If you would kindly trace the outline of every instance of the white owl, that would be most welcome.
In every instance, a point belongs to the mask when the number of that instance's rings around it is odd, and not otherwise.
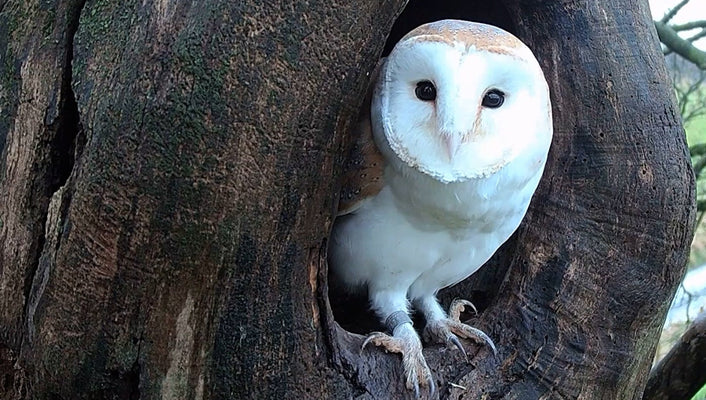
[[[420,26],[406,35],[381,64],[372,80],[368,96],[371,106],[362,113],[354,156],[344,178],[339,215],[334,224],[329,251],[332,279],[352,290],[367,286],[371,306],[390,333],[373,333],[364,341],[401,354],[407,386],[419,395],[419,386],[428,386],[433,395],[434,382],[422,353],[422,344],[409,316],[410,306],[422,313],[426,320],[423,336],[430,341],[454,345],[463,351],[458,336],[486,343],[495,351],[495,346],[484,332],[458,321],[463,306],[473,305],[464,300],[454,300],[447,315],[436,299],[437,291],[467,278],[482,266],[519,226],[543,172],[552,136],[552,123],[549,91],[540,66],[528,47],[511,34],[493,26],[457,20],[444,20]]]

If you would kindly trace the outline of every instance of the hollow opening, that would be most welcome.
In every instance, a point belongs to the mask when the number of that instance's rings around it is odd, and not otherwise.
[[[387,56],[395,45],[406,33],[423,24],[444,19],[458,19],[484,23],[497,26],[509,32],[514,33],[514,27],[507,9],[499,2],[480,2],[449,0],[443,0],[430,2],[423,0],[410,0],[405,8],[395,22],[389,35],[382,56]]]
[[[511,33],[515,33],[515,28],[509,13],[501,2],[466,2],[451,0],[442,0],[431,2],[420,0],[410,0],[393,25],[381,56],[386,57],[398,41],[408,32],[422,24],[444,19],[458,19],[484,23],[497,26]],[[364,287],[352,294],[335,283],[335,277],[329,273],[329,299],[335,320],[347,331],[362,334],[385,329],[369,306],[367,291]],[[446,305],[455,297],[471,298],[479,310],[485,308],[497,291],[509,264],[507,253],[501,249],[491,260],[471,277],[466,279],[467,284],[461,284],[442,290],[439,296]],[[421,316],[413,315],[414,323],[417,328],[423,320]],[[502,247],[512,247],[513,238]]]

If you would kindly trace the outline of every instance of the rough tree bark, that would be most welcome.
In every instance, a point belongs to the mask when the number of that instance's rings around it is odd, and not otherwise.
[[[435,2],[433,11],[421,2],[411,2],[392,28],[404,2],[228,2],[65,0],[36,1],[0,0],[0,172],[0,376],[5,398],[69,399],[90,398],[397,398],[409,395],[399,375],[399,357],[376,351],[358,352],[363,337],[340,328],[329,306],[325,258],[326,239],[335,207],[337,180],[351,126],[371,71],[391,31],[391,42],[409,27],[430,18],[457,17],[496,23],[517,34],[534,49],[546,73],[553,95],[556,134],[545,176],[521,230],[479,275],[447,292],[446,296],[474,293],[486,307],[477,323],[493,337],[501,350],[496,360],[484,350],[469,362],[433,346],[425,350],[442,398],[578,398],[637,399],[641,396],[661,323],[684,267],[694,216],[693,179],[682,131],[646,1],[501,1],[488,5]]]

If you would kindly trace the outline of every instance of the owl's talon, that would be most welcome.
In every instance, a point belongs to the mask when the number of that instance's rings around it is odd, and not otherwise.
[[[457,336],[452,334],[449,338],[449,339],[456,348],[461,351],[461,352],[466,359],[468,358],[465,349],[460,341]]]
[[[374,345],[383,347],[387,353],[389,351],[398,352],[393,350],[388,347],[388,343],[392,338],[392,337],[382,332],[372,332],[367,336],[362,345],[360,350],[361,354],[362,352],[368,344],[368,343],[373,342]]]
[[[424,331],[424,337],[429,341],[441,343],[458,348],[467,360],[467,354],[459,338],[472,339],[478,343],[485,344],[489,346],[493,352],[494,356],[497,356],[497,349],[490,337],[481,330],[464,323],[460,322],[460,313],[466,306],[471,307],[475,312],[475,308],[469,300],[457,299],[452,302],[448,313],[449,317],[428,321]]]
[[[492,349],[494,356],[497,356],[497,350],[495,344],[489,336],[482,331],[478,329],[463,323],[460,320],[460,314],[466,306],[471,307],[476,316],[478,313],[476,308],[470,301],[463,299],[455,299],[451,304],[449,308],[449,319],[458,324],[461,329],[465,331],[461,336],[468,339],[470,336],[481,339]],[[465,349],[464,351],[463,350],[465,356]]]
[[[432,376],[430,374],[427,378],[427,383],[429,387],[429,399],[432,399],[434,396],[436,389],[434,380]]]
[[[460,313],[464,310],[466,306],[470,307],[473,311],[475,315],[479,315],[478,314],[477,310],[473,303],[467,300],[463,299],[454,299],[451,304],[449,308],[449,318],[455,321],[460,322]]]
[[[486,334],[482,331],[476,328],[463,324],[461,325],[464,325],[472,331],[475,336],[479,337],[492,349],[494,357],[495,356],[497,356],[497,350],[495,345],[491,338]]]
[[[361,347],[361,352],[369,342],[382,348],[387,352],[400,353],[402,356],[402,364],[405,377],[405,381],[406,387],[410,390],[414,390],[416,398],[420,398],[420,386],[428,386],[431,394],[430,399],[435,391],[435,387],[431,372],[423,356],[421,342],[414,329],[411,324],[405,324],[400,330],[396,330],[396,335],[392,336],[381,332],[373,332],[366,338]]]

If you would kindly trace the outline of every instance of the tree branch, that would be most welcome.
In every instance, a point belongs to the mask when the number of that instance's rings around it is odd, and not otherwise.
[[[706,313],[702,313],[694,322],[667,355],[652,369],[642,400],[678,400],[691,398],[706,382],[706,376],[703,372],[706,368]]]
[[[678,32],[678,31],[682,31],[694,29],[699,28],[706,28],[706,20],[701,20],[703,21],[692,21],[682,24],[675,25],[671,25],[672,29],[673,29]]]
[[[687,60],[691,62],[701,69],[706,71],[706,52],[699,50],[690,42],[680,37],[674,29],[660,21],[655,21],[655,25],[660,41],[667,47]]]
[[[687,41],[691,42],[692,43],[701,38],[705,36],[706,36],[706,29],[703,29],[702,31],[698,33],[693,36],[688,38]]]
[[[664,23],[665,24],[675,16],[681,8],[687,4],[690,0],[684,0],[679,3],[673,8],[666,13],[660,22]]]

